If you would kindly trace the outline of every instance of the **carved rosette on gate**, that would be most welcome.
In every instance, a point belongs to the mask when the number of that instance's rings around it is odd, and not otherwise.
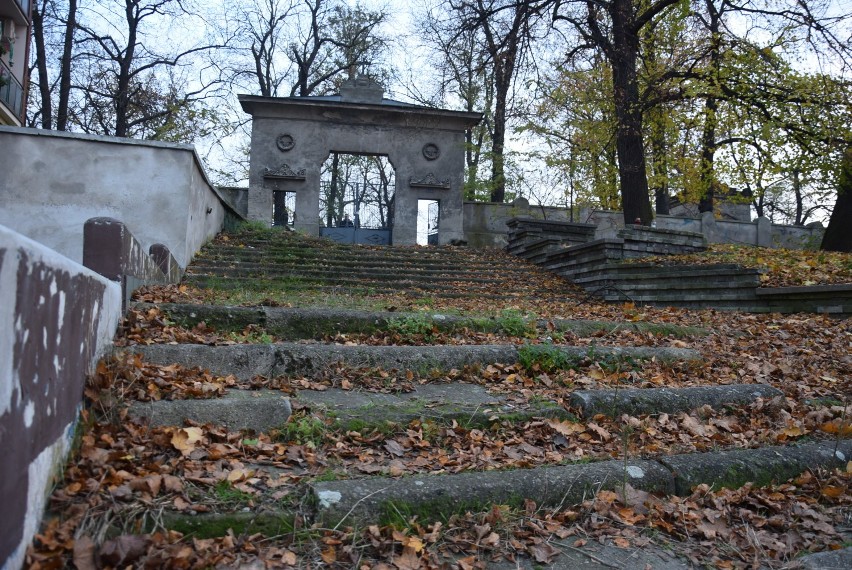
[[[422,154],[426,160],[431,161],[436,160],[440,155],[440,149],[436,144],[432,143],[427,143],[422,149]]]
[[[425,176],[418,179],[414,177],[410,178],[409,186],[417,188],[425,188],[450,189],[450,178],[439,179],[431,172]]]
[[[276,145],[279,150],[283,152],[287,152],[291,150],[295,147],[295,138],[291,135],[287,133],[282,133],[277,137],[276,141]]]

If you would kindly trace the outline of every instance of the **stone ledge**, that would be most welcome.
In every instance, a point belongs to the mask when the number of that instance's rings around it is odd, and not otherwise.
[[[290,401],[282,392],[271,390],[229,390],[224,396],[208,399],[165,400],[146,402],[133,402],[130,407],[130,416],[147,419],[151,426],[183,426],[186,420],[201,423],[212,423],[232,431],[251,430],[258,432],[267,432],[286,423],[291,413]]]
[[[520,504],[527,498],[544,507],[566,507],[578,504],[604,489],[617,489],[626,482],[634,488],[648,492],[686,496],[699,484],[737,488],[749,482],[759,485],[788,480],[809,468],[821,467],[834,468],[843,466],[852,452],[852,440],[838,441],[839,450],[835,453],[834,442],[679,455],[656,460],[616,460],[554,467],[405,477],[398,479],[375,477],[313,484],[310,489],[317,507],[317,520],[328,527],[359,524],[374,524],[389,515],[404,516],[418,514],[421,525],[462,509],[482,509],[491,504]]]
[[[591,390],[577,390],[571,394],[569,402],[571,406],[581,408],[585,417],[591,417],[600,414],[617,417],[624,413],[635,415],[658,413],[674,413],[691,410],[706,405],[716,408],[729,404],[739,405],[750,404],[759,398],[768,399],[784,395],[779,389],[763,384],[734,384],[732,385],[691,387],[683,388],[662,388]]]
[[[176,363],[188,366],[195,366],[202,362],[214,374],[224,375],[231,374],[246,379],[259,375],[270,377],[310,374],[338,363],[354,367],[381,367],[385,369],[410,370],[419,373],[460,368],[471,364],[514,363],[519,361],[518,348],[514,345],[384,346],[284,343],[265,345],[241,345],[219,346],[191,345],[156,345],[127,347],[128,351],[142,354],[143,358],[152,363],[166,365]],[[568,359],[644,360],[654,358],[661,361],[701,361],[701,355],[695,350],[663,347],[584,347],[553,345],[542,348],[538,345],[527,345],[532,350],[555,350]]]

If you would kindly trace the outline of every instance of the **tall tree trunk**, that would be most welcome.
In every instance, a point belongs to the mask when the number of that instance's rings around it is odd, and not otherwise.
[[[702,191],[699,201],[699,212],[713,212],[715,199],[715,174],[714,170],[715,142],[717,119],[716,113],[718,106],[716,98],[711,96],[705,100],[704,123],[702,134],[701,168],[700,175]]]
[[[337,205],[337,200],[339,180],[339,153],[333,153],[332,158],[331,177],[326,212],[326,227],[332,227],[335,223],[334,216]]]
[[[611,58],[615,111],[618,125],[616,135],[616,148],[618,157],[619,179],[622,197],[625,223],[631,224],[637,220],[649,225],[653,217],[649,196],[642,131],[642,113],[637,78],[636,65],[639,49],[639,39],[637,34],[631,30],[633,19],[633,0],[613,0],[612,9],[612,23],[613,46]]]
[[[41,128],[48,130],[52,129],[52,104],[50,86],[50,82],[47,71],[45,41],[44,34],[44,11],[47,6],[47,0],[33,6],[32,17],[33,33],[36,55],[36,63],[38,74],[38,83],[41,102]]]
[[[69,0],[67,19],[65,25],[65,31],[63,43],[63,53],[61,61],[59,92],[59,97],[57,111],[57,130],[63,131],[67,130],[68,116],[68,110],[71,87],[71,63],[74,35],[74,31],[76,24],[77,0]]]
[[[117,86],[114,105],[116,115],[114,137],[128,137],[131,93],[131,70],[134,59],[139,22],[136,3],[131,0],[125,0],[125,14],[128,36],[125,53],[118,58],[119,71],[117,79]]]
[[[495,103],[494,126],[491,155],[492,162],[491,191],[490,202],[502,203],[505,199],[505,185],[504,154],[506,119],[506,107],[510,78],[504,78],[500,69],[495,72]]]
[[[699,212],[712,212],[714,209],[716,182],[714,167],[716,137],[718,101],[716,96],[719,91],[719,78],[721,62],[721,39],[720,28],[721,16],[715,5],[713,0],[706,0],[706,5],[709,17],[710,45],[710,55],[708,95],[705,101],[700,173],[702,190],[699,202]]]
[[[850,228],[852,224],[852,145],[849,145],[844,153],[841,171],[838,182],[838,193],[836,202],[820,247],[823,250],[846,252],[852,252],[852,232]]]
[[[804,216],[804,197],[802,193],[802,186],[801,173],[798,168],[794,168],[792,172],[792,185],[794,193],[796,211],[794,225],[799,226],[804,226],[805,221]]]

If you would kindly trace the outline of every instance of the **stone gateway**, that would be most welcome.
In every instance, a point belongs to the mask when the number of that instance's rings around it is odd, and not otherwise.
[[[417,106],[384,98],[382,87],[368,78],[360,77],[343,83],[339,95],[278,98],[240,95],[239,100],[244,111],[252,115],[252,130],[249,181],[248,219],[266,222],[271,221],[276,192],[291,192],[295,194],[293,228],[309,235],[320,235],[320,179],[322,165],[332,152],[362,155],[386,155],[395,170],[395,196],[393,207],[392,243],[396,245],[416,244],[418,200],[438,201],[440,226],[438,243],[444,244],[463,239],[463,206],[464,132],[481,121],[482,114]]]

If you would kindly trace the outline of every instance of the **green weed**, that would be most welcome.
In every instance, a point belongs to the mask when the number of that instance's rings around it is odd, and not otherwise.
[[[501,331],[510,336],[534,338],[537,334],[536,318],[534,314],[525,314],[517,310],[511,309],[505,309],[497,320],[498,326]]]
[[[274,231],[280,231],[274,229],[267,223],[255,220],[245,221],[240,224],[238,228],[238,232],[257,233],[270,233]]]
[[[226,480],[221,480],[213,487],[213,493],[219,503],[230,508],[234,508],[251,503],[253,499],[252,494],[234,488],[230,482]]]
[[[288,421],[279,431],[278,439],[287,442],[294,442],[300,445],[305,445],[315,448],[321,447],[328,431],[328,427],[322,419],[302,412],[291,416]]]
[[[524,369],[531,373],[540,372],[550,373],[558,371],[577,367],[580,363],[578,358],[568,355],[555,346],[550,344],[526,344],[518,349],[519,362]]]
[[[423,313],[417,313],[389,319],[388,324],[389,331],[402,337],[411,338],[422,336],[427,342],[432,340],[433,335],[438,331],[430,315]]]

